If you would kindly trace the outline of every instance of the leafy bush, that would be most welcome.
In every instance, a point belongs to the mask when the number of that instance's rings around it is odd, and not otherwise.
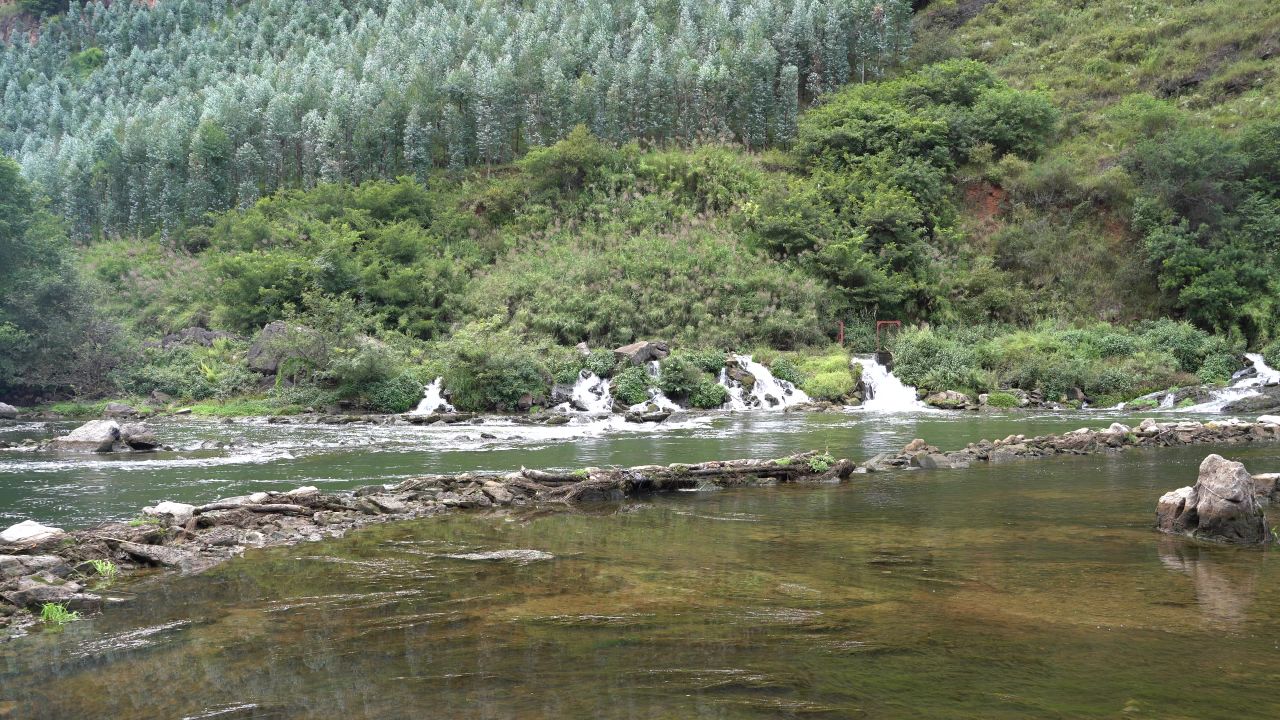
[[[1280,339],[1272,342],[1263,348],[1262,354],[1267,365],[1274,368],[1280,368]]]
[[[691,362],[677,355],[672,355],[661,363],[661,372],[656,386],[670,398],[684,398],[689,396],[700,384],[708,379],[705,372]]]
[[[716,375],[725,367],[726,355],[723,351],[715,350],[695,350],[691,351],[681,351],[677,353],[691,363],[703,371]]]
[[[1001,392],[993,392],[988,395],[987,401],[987,405],[991,407],[1003,409],[1014,408],[1019,407],[1019,402],[1017,397],[1011,393]]]
[[[604,349],[597,349],[591,351],[589,355],[581,358],[581,364],[579,369],[585,369],[602,378],[610,377],[613,373],[616,365],[616,360],[612,351]]]
[[[650,400],[649,389],[652,379],[643,367],[635,366],[629,366],[614,376],[611,385],[613,397],[625,405],[634,405]]]
[[[784,357],[780,357],[770,364],[769,368],[774,377],[780,380],[792,383],[798,387],[802,384],[803,378],[795,363],[790,358]]]
[[[423,385],[410,374],[405,373],[390,379],[377,382],[369,386],[365,392],[365,397],[372,408],[383,412],[394,413],[402,413],[416,407],[423,394]]]
[[[716,409],[722,407],[728,400],[728,393],[726,388],[715,381],[708,379],[703,379],[689,395],[689,406],[700,409]]]
[[[542,361],[542,348],[526,341],[508,328],[502,327],[497,319],[468,323],[459,329],[449,338],[432,344],[433,366],[439,366],[444,385],[452,394],[452,403],[462,411],[513,410],[524,396],[529,395],[536,399],[546,394],[550,378],[549,372]]]

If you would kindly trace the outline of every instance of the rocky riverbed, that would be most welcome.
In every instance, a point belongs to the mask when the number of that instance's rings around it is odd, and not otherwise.
[[[372,485],[349,492],[323,492],[312,486],[281,492],[259,492],[200,505],[166,502],[145,509],[137,519],[68,532],[27,521],[0,533],[0,624],[17,633],[35,621],[30,613],[47,603],[65,604],[68,609],[93,613],[112,601],[111,588],[99,589],[103,579],[95,562],[109,561],[124,575],[157,568],[193,574],[242,554],[248,549],[340,537],[351,530],[374,523],[425,517],[462,510],[508,511],[521,508],[566,506],[574,503],[631,498],[649,493],[698,488],[843,481],[855,474],[898,469],[942,469],[1046,457],[1120,451],[1129,448],[1280,441],[1280,418],[1268,416],[1255,421],[1159,422],[1148,418],[1133,428],[1116,422],[1107,428],[1033,437],[1014,435],[945,452],[917,438],[898,452],[880,454],[860,464],[811,451],[773,460],[741,460],[552,472],[526,469],[507,473],[462,473],[419,476],[391,485]],[[1277,476],[1256,476],[1261,497],[1277,495]]]

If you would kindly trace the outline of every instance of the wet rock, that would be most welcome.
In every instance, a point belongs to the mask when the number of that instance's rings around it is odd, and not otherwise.
[[[9,527],[0,534],[0,541],[12,544],[43,541],[64,534],[63,530],[59,528],[46,526],[31,520],[26,520]]]
[[[514,499],[514,495],[505,488],[501,483],[491,481],[484,484],[483,491],[495,504],[504,505],[510,504]]]
[[[755,385],[757,380],[755,376],[744,368],[741,367],[736,359],[730,359],[726,364],[725,372],[727,377],[741,384],[745,390],[750,391]]]
[[[66,563],[62,558],[52,555],[0,555],[0,581],[48,570],[52,575],[59,575],[58,570],[64,567]]]
[[[137,451],[151,451],[160,447],[160,442],[153,430],[147,425],[143,423],[128,423],[120,426],[120,439],[130,448]]]
[[[947,390],[927,396],[923,401],[928,405],[942,409],[963,409],[972,403],[971,399],[966,394],[952,390]]]
[[[668,410],[657,409],[632,412],[627,412],[624,417],[625,421],[635,423],[646,423],[650,422],[657,423],[663,422],[671,416],[672,412]]]
[[[1227,404],[1223,407],[1223,413],[1258,414],[1280,411],[1280,386],[1266,387],[1257,395],[1243,398]]]
[[[1252,476],[1255,497],[1265,505],[1280,502],[1280,473],[1265,473]]]
[[[182,526],[192,519],[196,508],[194,505],[168,501],[164,501],[155,506],[143,508],[143,513],[150,516],[170,516],[172,525]]]
[[[16,419],[18,415],[18,410],[13,406],[0,402],[0,419]]]
[[[51,442],[51,447],[57,449],[92,452],[111,452],[121,440],[121,429],[118,423],[113,420],[105,419],[88,422],[67,435],[56,438]]]
[[[940,453],[924,453],[913,458],[915,465],[923,469],[935,470],[938,469],[950,469],[954,467],[954,464],[948,456]]]
[[[75,582],[41,573],[32,576],[20,578],[11,590],[0,593],[0,597],[13,605],[36,611],[45,603],[54,603],[65,604],[69,610],[85,612],[97,612],[101,607],[101,600],[99,596],[82,592],[84,587]]]
[[[1160,498],[1156,512],[1158,529],[1169,534],[1183,534],[1202,539],[1249,545],[1267,543],[1271,538],[1261,504],[1256,499],[1253,479],[1241,463],[1227,460],[1216,454],[1211,454],[1202,462],[1196,484],[1169,492]]]
[[[121,550],[137,560],[150,564],[179,569],[185,571],[194,570],[195,562],[195,554],[169,546],[142,544],[130,542],[122,542],[118,544]]]
[[[569,424],[571,420],[568,416],[562,415],[549,415],[543,422],[544,425],[551,426],[557,426]]]
[[[903,449],[903,454],[909,454],[919,452],[925,450],[930,447],[927,442],[920,438],[916,438],[909,442]]]
[[[655,360],[662,360],[670,354],[670,348],[667,343],[654,341],[639,341],[614,349],[615,359],[625,360],[635,365],[640,365]]]
[[[1280,425],[1280,415],[1263,415],[1258,418],[1257,422],[1260,424],[1273,425]]]
[[[112,402],[107,404],[103,415],[108,418],[116,418],[133,417],[139,413],[134,407],[121,403]]]

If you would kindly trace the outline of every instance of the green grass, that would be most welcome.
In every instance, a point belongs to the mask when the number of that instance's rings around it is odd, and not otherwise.
[[[141,527],[152,526],[159,527],[163,526],[163,522],[158,516],[148,515],[142,515],[129,520],[127,525],[131,527]]]
[[[104,580],[109,583],[115,580],[119,572],[119,568],[114,562],[104,559],[96,559],[90,561],[96,573]]]
[[[1019,402],[1016,396],[1010,393],[998,392],[988,394],[987,405],[991,407],[1006,409],[1019,407]]]
[[[191,405],[192,415],[207,417],[243,417],[273,415],[287,415],[300,413],[304,410],[301,406],[290,404],[279,404],[267,398],[248,397],[231,399],[224,402],[207,401]]]
[[[60,627],[72,622],[79,620],[81,617],[79,612],[68,610],[65,604],[55,603],[44,603],[41,608],[40,617],[41,622],[49,626]]]

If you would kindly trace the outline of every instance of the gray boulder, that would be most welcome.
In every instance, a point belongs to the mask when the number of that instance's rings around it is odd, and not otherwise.
[[[0,402],[0,419],[16,419],[18,412],[16,407]]]
[[[61,535],[64,531],[59,528],[46,526],[31,520],[25,520],[6,529],[0,533],[0,542],[15,544],[20,543],[43,540]]]
[[[1227,460],[1216,454],[1210,454],[1200,465],[1199,476],[1194,486],[1180,488],[1163,495],[1158,502],[1156,514],[1157,528],[1166,533],[1187,535],[1195,538],[1247,545],[1263,544],[1272,539],[1261,504],[1255,495],[1254,481],[1241,463]]]
[[[132,449],[139,451],[148,451],[155,450],[160,446],[160,442],[151,427],[143,423],[128,423],[120,427],[120,439]]]
[[[1260,394],[1239,399],[1225,405],[1222,413],[1252,414],[1270,413],[1280,411],[1280,386],[1272,386],[1263,389]]]
[[[626,360],[632,364],[639,365],[655,360],[662,360],[670,354],[670,348],[667,343],[655,341],[639,341],[614,349],[614,355],[619,360]]]
[[[45,603],[56,603],[65,604],[69,610],[94,612],[101,608],[101,597],[83,592],[84,587],[75,582],[40,573],[36,575],[19,579],[11,590],[0,594],[7,601],[16,606],[37,610]]]
[[[51,446],[56,449],[70,450],[90,452],[111,452],[121,440],[121,429],[119,424],[113,420],[105,419],[88,422],[67,435],[55,439],[51,442]]]
[[[126,404],[112,402],[107,404],[104,413],[104,417],[111,418],[133,417],[137,415],[138,411],[133,407]]]
[[[929,395],[924,400],[925,403],[931,406],[943,409],[962,409],[970,405],[972,401],[966,394],[952,390],[948,390]]]

